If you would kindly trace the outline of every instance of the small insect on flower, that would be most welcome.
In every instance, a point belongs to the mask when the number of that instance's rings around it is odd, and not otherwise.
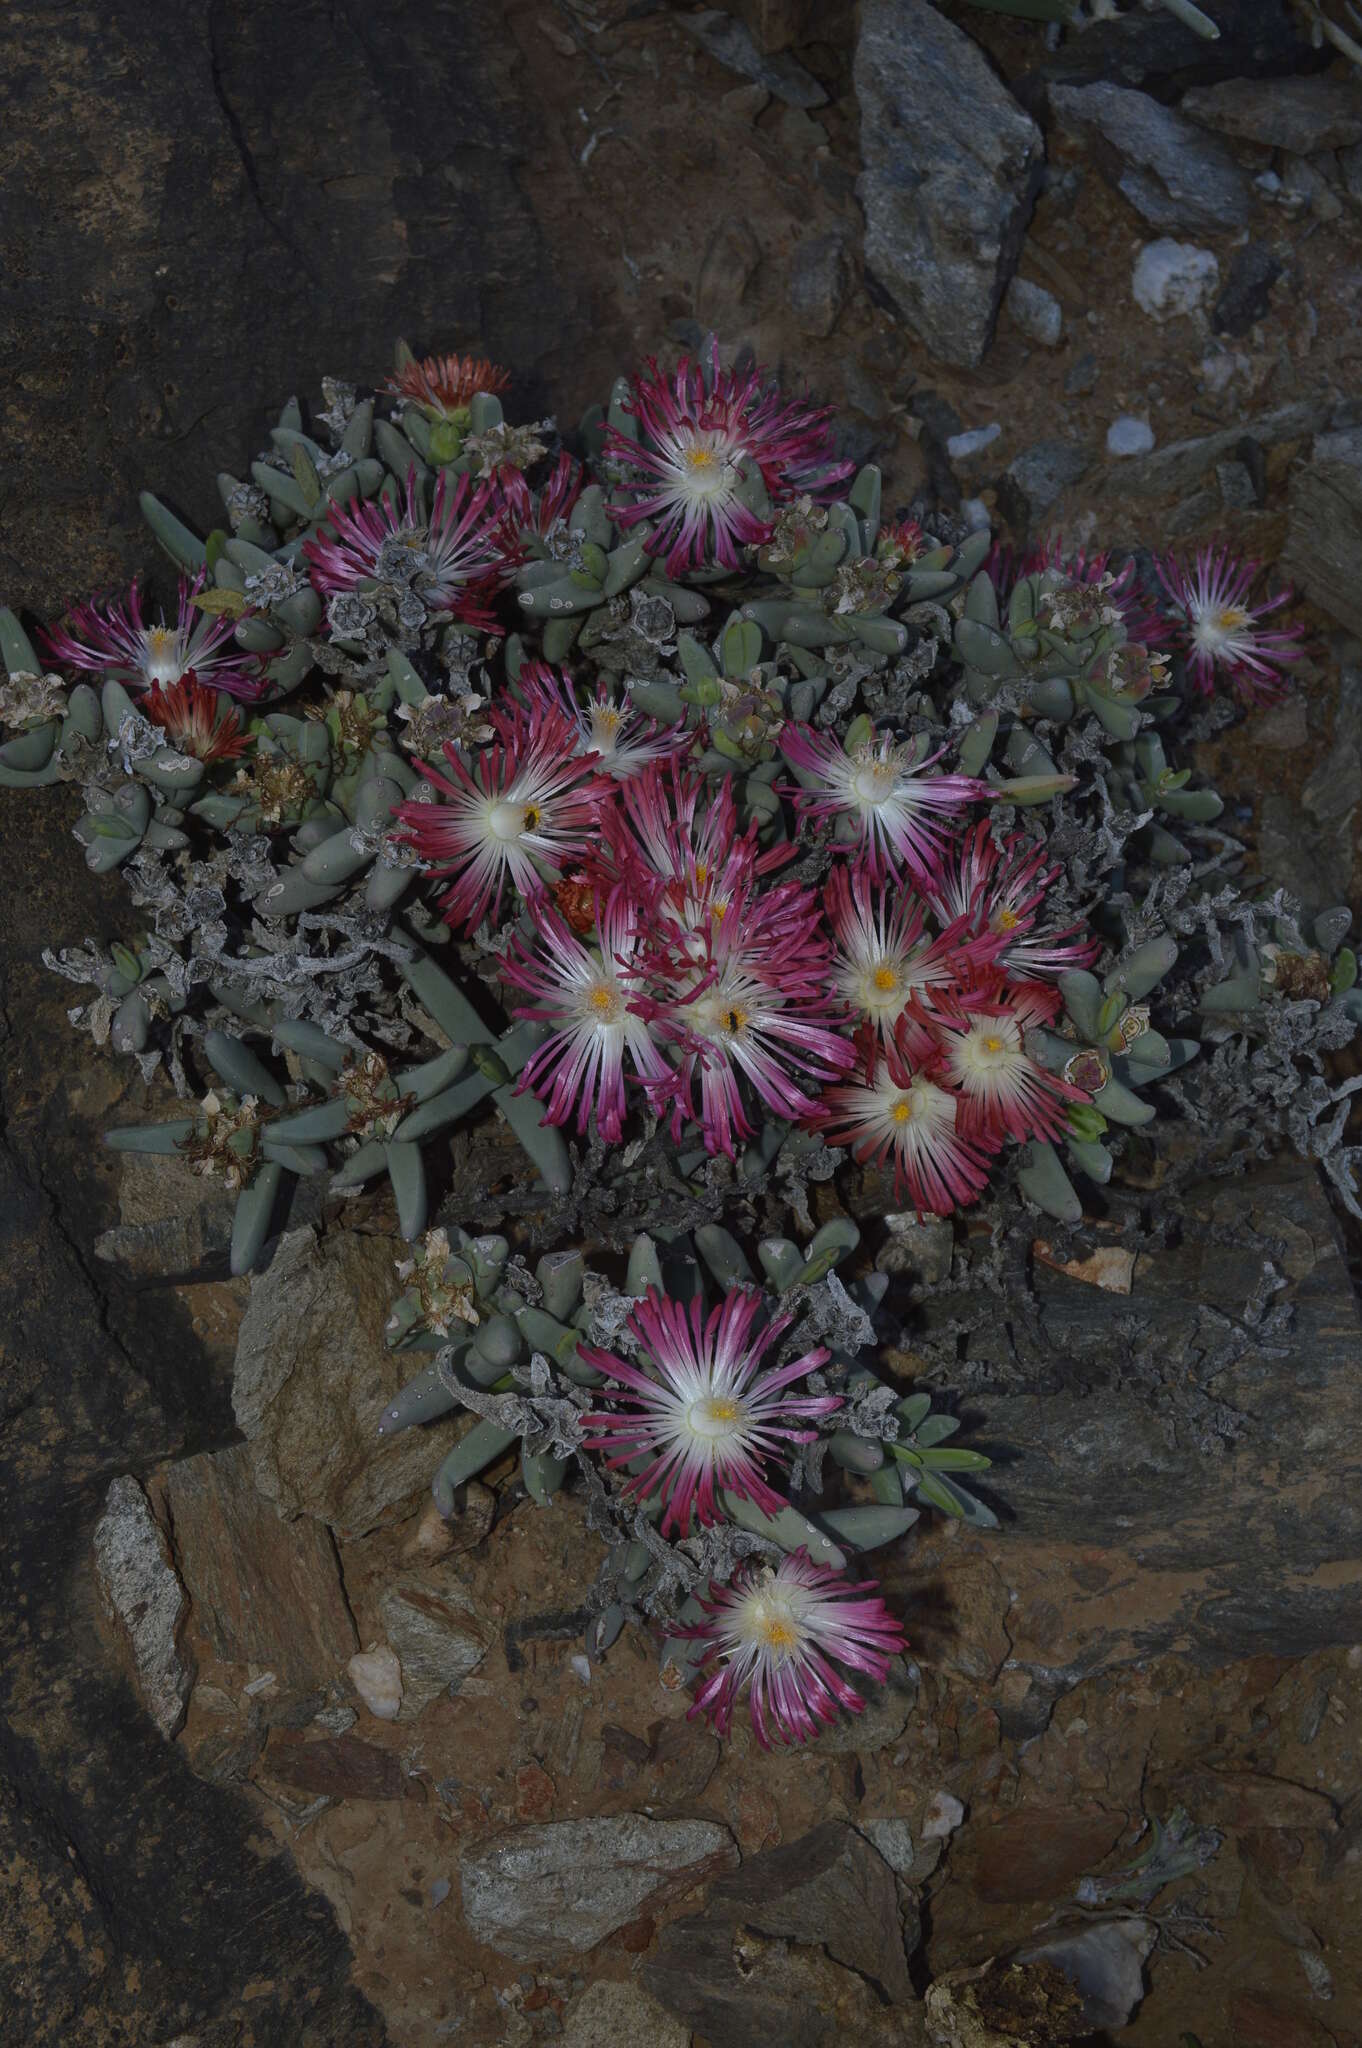
[[[601,1135],[609,1144],[621,1141],[626,1110],[625,1061],[639,1080],[665,1092],[673,1071],[636,1006],[635,958],[641,938],[639,915],[624,889],[615,889],[604,902],[596,897],[593,920],[600,951],[585,946],[566,920],[544,905],[538,912],[532,944],[521,938],[502,966],[507,981],[538,999],[533,1005],[515,1009],[516,1017],[540,1019],[554,1026],[553,1034],[524,1068],[517,1093],[529,1089],[547,1105],[546,1121],[557,1126],[575,1119],[578,1132],[585,1132],[594,1111]]]
[[[171,746],[180,753],[207,763],[240,757],[249,749],[250,741],[237,712],[218,690],[202,687],[192,669],[180,681],[167,685],[154,683],[142,705],[146,717],[166,731]]]
[[[780,743],[788,763],[807,778],[796,805],[813,816],[845,820],[856,832],[860,851],[874,880],[901,873],[905,867],[917,879],[929,877],[949,842],[950,832],[943,819],[955,817],[969,803],[992,796],[988,785],[968,776],[928,773],[941,754],[919,758],[915,741],[895,743],[888,734],[858,742],[847,750],[833,736],[793,723],[783,730]]]
[[[1225,547],[1200,549],[1191,568],[1170,556],[1157,563],[1159,577],[1175,608],[1191,681],[1200,695],[1212,695],[1219,674],[1243,701],[1269,704],[1284,695],[1288,681],[1281,670],[1300,657],[1304,627],[1265,629],[1258,622],[1291,600],[1290,589],[1252,605],[1246,600],[1261,564],[1252,560],[1236,561]]]
[[[499,393],[510,387],[509,371],[487,360],[459,354],[439,354],[421,359],[409,358],[382,388],[391,395],[406,400],[430,421],[447,420],[466,410],[472,398],[479,393]]]
[[[764,1560],[742,1563],[728,1585],[711,1586],[711,1598],[700,1598],[707,1619],[677,1633],[703,1644],[706,1652],[690,1718],[706,1717],[720,1735],[728,1734],[736,1701],[747,1688],[753,1729],[761,1746],[802,1744],[839,1718],[839,1709],[858,1715],[866,1700],[836,1668],[839,1664],[883,1684],[893,1658],[906,1648],[906,1637],[871,1581],[855,1582],[847,1574],[816,1564],[802,1547],[782,1558],[774,1569]]]
[[[768,1461],[782,1463],[780,1444],[811,1442],[818,1432],[804,1425],[839,1408],[840,1396],[788,1394],[786,1389],[826,1362],[830,1353],[822,1346],[783,1366],[761,1369],[761,1362],[795,1318],[785,1314],[758,1328],[765,1304],[756,1291],[736,1288],[705,1318],[699,1301],[675,1302],[651,1288],[627,1324],[655,1371],[655,1378],[604,1350],[579,1346],[579,1359],[624,1385],[620,1408],[591,1413],[585,1425],[599,1433],[584,1440],[588,1448],[608,1451],[612,1470],[646,1458],[644,1469],[631,1475],[624,1491],[635,1500],[659,1493],[663,1503],[662,1531],[689,1532],[693,1508],[702,1525],[722,1519],[718,1493],[725,1489],[770,1514],[787,1505],[762,1476]]]
[[[443,471],[436,483],[428,521],[424,515],[422,492],[413,469],[408,476],[404,498],[396,503],[385,498],[331,508],[323,531],[303,544],[314,586],[325,596],[371,589],[375,583],[407,584],[431,613],[490,631],[498,625],[493,600],[515,567],[498,492],[491,481],[477,485],[465,474],[452,481]]]
[[[635,379],[624,408],[640,423],[641,439],[632,439],[614,428],[607,430],[604,453],[618,473],[620,494],[611,508],[616,524],[626,528],[646,519],[655,523],[645,544],[649,554],[663,556],[669,577],[705,566],[739,567],[741,547],[761,544],[773,533],[773,519],[754,512],[746,498],[758,483],[773,506],[804,493],[826,496],[851,474],[852,464],[834,461],[828,411],[785,399],[760,369],[722,370],[716,342],[705,365],[683,356],[670,379],[650,357],[646,374]]]
[[[146,623],[136,580],[131,586],[126,600],[91,601],[71,609],[64,623],[41,634],[50,657],[69,668],[100,673],[135,689],[177,685],[192,674],[198,685],[251,701],[267,687],[263,656],[244,651],[233,642],[237,620],[228,614],[210,615],[192,603],[206,582],[206,570],[193,579],[180,578],[176,625],[167,625],[163,613],[155,624]]]
[[[860,1164],[894,1165],[896,1200],[907,1194],[919,1212],[946,1215],[977,1200],[985,1188],[1000,1141],[996,1135],[963,1127],[960,1095],[949,1074],[944,1050],[920,1022],[905,1016],[891,1043],[868,1047],[860,1077],[826,1091],[822,1101],[824,1119],[818,1124],[829,1144],[849,1145]]]
[[[526,901],[537,898],[566,865],[583,863],[593,834],[598,806],[615,786],[595,772],[594,759],[576,754],[574,729],[560,713],[516,711],[497,715],[498,740],[475,757],[470,771],[452,745],[445,749],[448,776],[418,762],[436,800],[410,800],[396,810],[420,856],[434,872],[452,878],[443,902],[446,921],[471,933],[488,913],[497,914],[508,881]]]

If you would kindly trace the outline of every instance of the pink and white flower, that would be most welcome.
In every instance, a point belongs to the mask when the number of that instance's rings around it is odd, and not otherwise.
[[[191,602],[206,584],[207,572],[202,570],[193,581],[182,576],[179,581],[177,620],[171,627],[162,613],[153,625],[144,619],[141,596],[135,579],[125,601],[91,601],[73,608],[62,624],[40,635],[50,658],[70,669],[101,673],[131,688],[172,687],[193,673],[200,685],[248,701],[260,697],[267,683],[263,657],[243,650],[234,644],[235,619],[227,614],[212,616]]]
[[[1291,600],[1290,589],[1251,605],[1246,599],[1261,565],[1254,560],[1236,561],[1225,547],[1200,549],[1191,568],[1169,555],[1157,564],[1159,576],[1174,606],[1193,685],[1201,695],[1211,695],[1219,673],[1243,700],[1267,704],[1280,698],[1288,685],[1281,669],[1300,657],[1304,628],[1263,629],[1258,622]]]
[[[636,958],[640,941],[639,915],[625,892],[617,889],[604,902],[597,894],[595,924],[599,948],[587,947],[558,913],[543,905],[537,912],[533,943],[522,940],[502,965],[508,982],[536,998],[534,1005],[515,1009],[516,1017],[541,1019],[556,1028],[524,1069],[517,1092],[528,1089],[546,1103],[546,1122],[559,1126],[575,1119],[578,1132],[586,1132],[593,1111],[602,1137],[611,1144],[621,1141],[626,1110],[626,1060],[633,1074],[656,1091],[667,1087],[673,1071],[636,1005]]]
[[[853,827],[870,875],[877,881],[906,869],[918,880],[929,876],[952,836],[943,820],[953,818],[972,802],[993,796],[987,784],[967,776],[928,773],[941,753],[920,760],[915,741],[895,743],[888,734],[858,742],[847,750],[834,736],[792,723],[783,730],[780,743],[787,761],[814,783],[797,794],[796,805],[813,816],[834,818]]]
[[[952,989],[971,971],[970,946],[974,933],[966,919],[943,917],[944,930],[934,938],[925,934],[922,904],[909,891],[877,890],[866,869],[837,867],[828,883],[828,918],[837,944],[830,970],[833,985],[846,1004],[888,1042],[910,998],[930,1005],[931,991]],[[980,956],[985,964],[991,956],[991,948]]]
[[[325,596],[365,589],[377,581],[407,581],[430,611],[488,631],[498,626],[493,600],[516,566],[496,483],[490,481],[475,485],[467,475],[452,480],[443,471],[436,484],[428,520],[423,513],[421,489],[412,468],[402,498],[381,497],[331,508],[327,516],[328,528],[303,544],[314,587]]]
[[[736,1702],[746,1688],[753,1727],[760,1745],[803,1743],[838,1719],[839,1708],[856,1715],[866,1701],[837,1668],[839,1664],[883,1684],[893,1658],[906,1648],[905,1634],[877,1593],[876,1581],[855,1582],[848,1575],[814,1563],[802,1547],[781,1559],[774,1569],[763,1560],[743,1563],[726,1586],[711,1586],[704,1622],[676,1632],[706,1645],[706,1654],[691,1716],[707,1718],[721,1736],[728,1734]]]
[[[576,753],[574,730],[561,715],[538,711],[498,715],[498,740],[475,756],[471,769],[451,744],[444,749],[449,774],[443,775],[423,762],[417,763],[435,795],[430,799],[408,801],[396,809],[419,856],[434,872],[452,878],[443,902],[446,921],[471,933],[488,913],[497,915],[508,881],[527,902],[542,896],[547,881],[585,859],[595,829],[598,805],[613,785],[595,773],[593,761]]]
[[[596,755],[601,771],[622,781],[651,763],[689,749],[695,736],[683,726],[666,727],[632,707],[627,698],[617,704],[603,677],[585,703],[580,703],[571,680],[541,662],[533,661],[523,664],[517,684],[529,701],[553,709],[577,726],[579,752]]]
[[[919,1212],[944,1215],[975,1202],[985,1188],[1000,1139],[987,1131],[965,1129],[959,1092],[948,1073],[945,1052],[918,1021],[904,1017],[893,1041],[882,1047],[870,1046],[860,1077],[826,1091],[820,1128],[829,1143],[849,1146],[859,1163],[880,1166],[893,1163],[897,1199],[906,1192]]]
[[[638,1500],[659,1493],[663,1503],[662,1532],[688,1533],[693,1509],[702,1525],[721,1520],[718,1492],[725,1489],[770,1514],[787,1505],[762,1476],[769,1461],[781,1462],[781,1444],[810,1442],[818,1431],[804,1425],[839,1408],[840,1396],[790,1395],[786,1389],[826,1362],[829,1352],[822,1346],[783,1366],[761,1369],[761,1361],[794,1319],[786,1314],[757,1329],[764,1302],[757,1292],[737,1288],[705,1318],[700,1302],[679,1303],[650,1290],[627,1324],[655,1370],[655,1378],[604,1350],[579,1346],[580,1359],[626,1387],[619,1409],[591,1413],[585,1422],[599,1434],[585,1438],[586,1448],[611,1451],[607,1463],[614,1469],[644,1458],[649,1462],[628,1480],[625,1493]]]
[[[773,505],[802,494],[828,495],[852,472],[853,464],[834,461],[828,409],[786,400],[760,369],[722,370],[714,342],[707,365],[683,357],[670,378],[649,357],[646,374],[635,379],[624,407],[640,422],[641,438],[636,440],[611,427],[605,437],[605,455],[618,474],[620,496],[611,504],[612,517],[625,529],[645,519],[656,523],[645,544],[650,554],[663,556],[669,577],[707,566],[738,567],[742,548],[768,540],[774,524],[744,503],[743,480],[758,474]]]
[[[570,551],[570,514],[583,488],[583,466],[564,450],[559,456],[551,476],[538,492],[532,492],[521,469],[509,468],[502,470],[497,478],[514,552],[527,542],[541,542],[545,553],[557,559]]]
[[[922,884],[927,901],[943,924],[962,925],[983,941],[994,941],[981,956],[999,966],[1010,981],[1054,976],[1092,962],[1100,947],[1078,924],[1036,928],[1049,886],[1061,872],[1059,865],[1048,865],[1043,847],[1017,833],[999,845],[986,821],[978,824]]]
[[[1063,1136],[1070,1103],[1089,1101],[1088,1095],[1040,1066],[1025,1050],[1025,1033],[1051,1023],[1059,1007],[1058,992],[1040,983],[1011,983],[984,997],[971,995],[969,1008],[933,1021],[941,1034],[945,1052],[944,1071],[960,1096],[959,1123],[972,1137],[990,1139],[1006,1135],[1018,1141]]]

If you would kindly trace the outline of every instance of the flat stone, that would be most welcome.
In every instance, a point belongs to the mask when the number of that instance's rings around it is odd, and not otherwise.
[[[912,1866],[915,1858],[915,1850],[910,1827],[907,1821],[895,1816],[861,1820],[858,1827],[897,1876],[905,1876]]]
[[[1108,486],[1126,495],[1179,497],[1189,494],[1213,472],[1217,463],[1233,457],[1237,445],[1246,433],[1267,449],[1311,435],[1322,423],[1326,408],[1318,401],[1300,401],[1209,434],[1169,443],[1147,456],[1123,464]],[[1214,493],[1209,500],[1212,513],[1219,502]]]
[[[921,340],[944,360],[975,367],[991,341],[1000,300],[1014,269],[1041,176],[1043,153],[1040,131],[1004,87],[975,43],[924,0],[864,0],[853,73],[860,110],[863,172],[856,188],[866,217],[865,267]]]
[[[555,1822],[518,1829],[481,1844],[464,1859],[461,1871],[464,1916],[472,1937],[514,1960],[532,1963],[555,1962],[585,1952],[648,1909],[680,1897],[737,1862],[738,1851],[726,1827],[700,1820],[656,1820],[631,1812],[615,1817]]]
[[[433,1699],[453,1691],[482,1661],[495,1635],[492,1629],[477,1618],[470,1595],[449,1567],[402,1575],[387,1586],[379,1598],[378,1608],[388,1643],[400,1661],[402,1678],[401,1719],[414,1719]]]
[[[770,1936],[824,1947],[833,1959],[872,1981],[897,2005],[914,1998],[906,1964],[894,1875],[886,1861],[857,1830],[844,1822],[829,1821],[796,1840],[750,1858],[736,1874],[719,1879],[711,1888],[705,1914],[714,1919],[724,1918]]]
[[[169,1741],[182,1725],[193,1680],[193,1668],[176,1641],[188,1609],[183,1588],[172,1564],[166,1540],[136,1479],[125,1475],[112,1480],[93,1538],[96,1572],[107,1606],[127,1635],[139,1690],[160,1733]]]
[[[1059,300],[1048,290],[1026,278],[1014,276],[1008,287],[1005,300],[1008,313],[1014,324],[1028,338],[1047,348],[1059,347],[1063,330],[1063,315]]]
[[[1206,39],[1162,7],[1149,12],[1138,9],[1089,23],[1081,34],[1068,36],[1053,50],[1031,40],[1030,70],[1017,81],[1018,94],[1028,106],[1042,105],[1046,88],[1056,83],[1080,84],[1109,79],[1136,86],[1155,80],[1174,92],[1228,78],[1251,77],[1276,81],[1297,72],[1312,72],[1329,61],[1330,50],[1314,51],[1298,18],[1279,0],[1215,0],[1216,39]]]
[[[1000,483],[999,502],[1010,523],[1021,532],[1032,520],[1049,510],[1068,488],[1080,480],[1093,467],[1094,455],[1089,446],[1052,438],[1037,442],[1012,459]]]
[[[1106,82],[1077,87],[1055,86],[1049,92],[1050,107],[1061,128],[1084,141],[1105,178],[1143,218],[1159,229],[1207,232],[1245,226],[1251,217],[1252,197],[1248,179],[1225,144],[1189,120],[1145,94]]]
[[[769,55],[814,40],[826,40],[830,19],[847,9],[835,0],[734,0],[731,11],[743,21],[759,49]]]
[[[1215,1827],[1239,1833],[1258,1830],[1323,1831],[1331,1834],[1338,1826],[1334,1803],[1321,1791],[1252,1771],[1222,1771],[1196,1767],[1176,1773],[1163,1782],[1176,1801],[1191,1804],[1199,1825]]]
[[[702,322],[716,323],[736,314],[746,295],[761,261],[761,247],[749,223],[740,217],[731,215],[723,217],[711,232],[703,254],[697,281],[695,305]]]
[[[193,1626],[207,1636],[216,1655],[224,1661],[270,1668],[286,1688],[307,1691],[335,1673],[359,1645],[343,1590],[334,1545],[327,1528],[312,1520],[287,1522],[255,1490],[249,1446],[238,1445],[217,1453],[203,1453],[169,1467],[165,1482],[178,1566],[191,1602]]]
[[[802,333],[821,338],[831,335],[846,303],[851,277],[845,233],[835,231],[804,239],[797,245],[792,263],[788,296],[797,327]]]
[[[154,1281],[191,1276],[206,1268],[216,1275],[225,1276],[236,1204],[219,1182],[192,1173],[186,1160],[175,1156],[119,1156],[119,1223],[100,1233],[94,1243],[95,1256],[107,1263],[119,1265],[133,1277]]]
[[[788,105],[808,109],[826,104],[828,94],[813,76],[789,54],[768,54],[758,48],[748,28],[729,13],[712,8],[697,14],[679,14],[674,17],[678,25],[696,38],[712,58],[726,68],[758,84]]]
[[[1260,502],[1257,484],[1250,468],[1240,460],[1216,464],[1216,477],[1221,499],[1227,509],[1238,510],[1254,509]]]
[[[1297,465],[1290,480],[1287,535],[1281,558],[1283,570],[1312,601],[1355,634],[1362,635],[1362,427],[1317,436],[1308,461]]]
[[[424,1802],[428,1795],[421,1781],[404,1772],[399,1754],[348,1733],[312,1739],[292,1730],[275,1729],[270,1734],[262,1763],[267,1775],[293,1790],[316,1796],[386,1802],[408,1800]]]
[[[1321,151],[1353,146],[1362,141],[1362,86],[1355,80],[1323,76],[1260,79],[1238,78],[1191,90],[1180,100],[1181,111],[1201,125],[1232,138],[1308,156]]]
[[[411,1376],[412,1361],[395,1355],[383,1344],[384,1322],[397,1285],[393,1262],[403,1248],[387,1239],[341,1230],[321,1240],[309,1227],[283,1236],[267,1269],[254,1278],[237,1345],[232,1396],[237,1423],[249,1441],[252,1474],[258,1489],[282,1515],[311,1515],[352,1537],[405,1516],[464,1427],[457,1421],[438,1421],[383,1440],[376,1435],[383,1409]]]
[[[976,1821],[952,1851],[952,1867],[989,1904],[1029,1903],[1070,1898],[1079,1878],[1095,1870],[1111,1851],[1125,1828],[1124,1813],[1076,1813],[1029,1806],[1016,1809],[997,1822]]]
[[[1011,1962],[1025,1966],[1048,1964],[1061,1971],[1078,1990],[1083,2001],[1083,2019],[1090,2028],[1114,2029],[1124,2027],[1144,1995],[1143,1965],[1155,1941],[1157,1930],[1151,1922],[1132,1915],[1031,1941],[1012,1953]]]
[[[640,1983],[632,1981],[618,1982],[601,1980],[589,1985],[564,2016],[563,2048],[645,2048],[689,2048],[691,2030],[670,2016]]]

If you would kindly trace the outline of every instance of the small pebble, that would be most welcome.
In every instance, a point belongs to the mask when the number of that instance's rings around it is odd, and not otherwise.
[[[981,499],[973,498],[961,501],[960,515],[971,532],[990,529],[992,522],[992,516],[988,507]]]
[[[1109,454],[1119,457],[1127,457],[1148,453],[1155,446],[1155,435],[1147,422],[1131,415],[1122,415],[1112,422],[1107,431],[1106,446]]]
[[[395,1720],[400,1710],[402,1697],[400,1662],[393,1650],[385,1645],[352,1656],[347,1665],[347,1672],[357,1692],[370,1712],[380,1719]]]
[[[923,1841],[946,1839],[960,1826],[965,1817],[965,1807],[958,1798],[940,1789],[932,1797],[926,1809],[922,1831]]]
[[[592,1676],[591,1665],[585,1654],[577,1653],[572,1656],[569,1661],[572,1670],[584,1684],[590,1685]]]
[[[1064,393],[1069,396],[1085,396],[1091,394],[1098,382],[1099,369],[1095,355],[1091,352],[1085,352],[1072,366],[1066,374],[1064,381]]]
[[[989,446],[1002,434],[1001,423],[995,422],[987,426],[973,429],[950,436],[946,444],[947,455],[952,462],[968,459]]]
[[[1023,334],[1040,345],[1051,348],[1057,347],[1061,341],[1063,324],[1062,310],[1058,299],[1046,289],[1020,276],[1015,276],[1008,287],[1005,304],[1012,321]]]
[[[451,1889],[451,1882],[446,1878],[440,1878],[431,1885],[429,1893],[429,1903],[432,1908],[437,1906],[448,1897]]]
[[[1132,290],[1136,303],[1155,320],[1163,320],[1195,311],[1213,297],[1219,282],[1219,264],[1212,251],[1164,237],[1140,248],[1132,275]]]

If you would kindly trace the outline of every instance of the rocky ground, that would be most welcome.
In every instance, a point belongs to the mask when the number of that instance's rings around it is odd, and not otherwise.
[[[373,1452],[376,1414],[401,1377],[379,1341],[396,1243],[381,1205],[299,1214],[255,1285],[226,1280],[224,1219],[190,1178],[100,1153],[98,1128],[145,1115],[144,1093],[69,1031],[40,946],[115,933],[119,900],[80,866],[61,791],[0,798],[8,888],[3,944],[0,1445],[7,1600],[0,1630],[0,2031],[6,2041],[157,2048],[426,2048],[429,2043],[783,2044],[1101,2040],[1139,2002],[1122,2040],[1302,2048],[1362,2042],[1362,1855],[1358,1328],[1346,1240],[1315,1175],[1295,1162],[1200,1190],[1177,1241],[1138,1260],[1117,1295],[1035,1258],[1006,1376],[962,1357],[958,1394],[978,1440],[997,1449],[1002,1532],[914,1531],[887,1575],[912,1635],[910,1657],[865,1718],[792,1758],[698,1731],[646,1645],[626,1637],[600,1666],[582,1656],[583,1530],[570,1496],[542,1513],[496,1470],[448,1528],[422,1506],[444,1424]],[[483,347],[513,367],[525,404],[571,417],[637,355],[720,329],[842,408],[850,449],[882,462],[902,503],[924,494],[1010,533],[1188,545],[1220,535],[1290,569],[1312,637],[1300,692],[1217,740],[1207,763],[1263,864],[1312,903],[1358,897],[1355,796],[1362,767],[1362,428],[1356,311],[1362,280],[1362,91],[1269,0],[1216,4],[1217,44],[1144,11],[1048,42],[1042,26],[924,0],[747,0],[739,14],[650,4],[214,5],[192,15],[118,5],[10,10],[4,65],[24,114],[3,133],[4,597],[43,614],[150,561],[134,498],[148,484],[210,524],[212,475],[255,445],[271,399],[381,369],[395,332],[430,346]],[[949,1232],[871,1244],[931,1312]]]

